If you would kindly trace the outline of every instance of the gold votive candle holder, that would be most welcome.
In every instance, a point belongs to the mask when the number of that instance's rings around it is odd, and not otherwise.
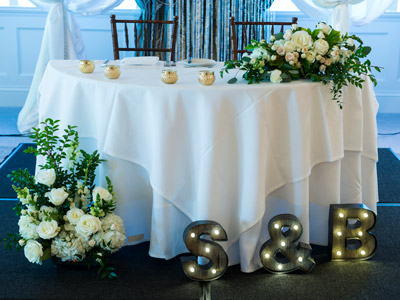
[[[199,79],[198,77],[199,82],[203,85],[211,85],[213,84],[215,80],[215,76],[213,71],[206,70],[203,70],[199,71]]]
[[[121,74],[120,69],[121,68],[117,65],[106,65],[104,68],[104,75],[109,79],[115,79],[119,78],[120,74]]]
[[[176,83],[178,79],[178,75],[176,70],[168,69],[163,69],[161,73],[161,79],[164,83],[168,84],[172,84]]]
[[[88,74],[93,72],[95,68],[95,65],[93,61],[91,60],[80,60],[79,65],[79,70],[83,73]]]

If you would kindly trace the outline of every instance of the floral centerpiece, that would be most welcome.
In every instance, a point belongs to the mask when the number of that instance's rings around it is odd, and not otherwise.
[[[106,178],[107,187],[95,186],[94,182],[96,169],[103,161],[97,151],[90,154],[78,149],[79,143],[78,133],[73,125],[65,129],[65,134],[59,137],[55,134],[59,129],[58,121],[48,119],[42,123],[43,129],[33,128],[32,140],[37,143],[37,148],[30,147],[24,152],[33,153],[37,156],[44,156],[44,163],[34,177],[26,169],[14,171],[9,175],[14,183],[13,187],[17,194],[19,201],[14,209],[19,218],[19,234],[8,234],[4,240],[6,247],[11,248],[23,249],[26,258],[32,263],[41,264],[43,260],[55,257],[63,262],[78,263],[84,261],[89,265],[96,262],[99,266],[99,272],[103,278],[107,276],[112,279],[117,276],[113,268],[107,265],[108,256],[121,248],[126,238],[122,219],[113,213],[116,205],[116,198],[110,178]]]
[[[332,83],[331,91],[334,99],[341,109],[343,104],[341,100],[342,88],[350,83],[360,88],[364,80],[361,75],[368,75],[376,86],[377,81],[371,71],[373,66],[380,73],[380,68],[371,65],[369,59],[362,63],[360,59],[364,58],[370,53],[371,48],[363,45],[362,40],[354,35],[342,34],[321,21],[314,30],[302,28],[293,23],[292,28],[283,33],[272,35],[269,44],[266,40],[254,41],[245,48],[251,53],[245,53],[240,60],[233,60],[225,62],[224,67],[221,71],[221,77],[231,69],[237,68],[244,71],[243,77],[250,84],[269,79],[273,83],[287,82],[302,78],[308,78],[315,82]],[[227,82],[234,83],[237,81],[236,76]],[[357,48],[355,41],[359,43]]]

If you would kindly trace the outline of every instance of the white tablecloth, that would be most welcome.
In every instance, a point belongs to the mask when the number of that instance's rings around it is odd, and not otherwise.
[[[242,80],[233,85],[227,84],[227,78],[221,79],[218,74],[221,65],[215,66],[216,80],[213,86],[201,86],[197,80],[199,69],[178,67],[179,81],[173,85],[163,84],[160,79],[162,64],[144,67],[123,66],[119,80],[107,80],[98,64],[93,74],[79,73],[77,61],[50,61],[40,87],[40,121],[49,117],[61,120],[60,126],[77,125],[83,144],[88,150],[99,149],[107,160],[100,172],[100,178],[107,174],[112,179],[119,199],[116,213],[124,219],[128,237],[143,234],[145,240],[150,240],[150,256],[168,259],[187,251],[182,236],[184,228],[194,220],[213,220],[219,222],[227,232],[228,241],[221,243],[228,253],[231,265],[240,263],[243,271],[250,272],[260,268],[259,249],[269,237],[267,226],[268,220],[279,213],[290,213],[299,217],[304,230],[301,242],[326,244],[328,236],[328,213],[330,204],[345,203],[364,203],[375,211],[378,199],[376,170],[377,152],[376,114],[378,106],[370,81],[366,81],[362,90],[351,86],[343,90],[344,109],[340,110],[332,99],[328,86],[303,80],[280,84],[263,83],[250,86]]]

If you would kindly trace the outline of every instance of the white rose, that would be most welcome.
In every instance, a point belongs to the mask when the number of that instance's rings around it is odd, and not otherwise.
[[[316,57],[316,53],[313,51],[309,51],[307,52],[306,53],[306,58],[309,63],[313,63],[314,62]]]
[[[43,255],[43,248],[41,244],[35,240],[28,240],[24,248],[24,253],[29,262],[34,263],[41,264],[41,258]]]
[[[292,26],[292,30],[297,30],[298,29],[298,25],[296,24],[292,24],[291,28]]]
[[[283,39],[289,40],[291,38],[292,34],[293,33],[291,29],[290,29],[286,30],[286,31],[283,37],[285,38]]]
[[[282,80],[281,76],[280,76],[282,72],[281,71],[277,69],[277,70],[272,71],[270,77],[270,81],[273,83],[280,83]]]
[[[346,41],[347,45],[351,47],[352,46],[354,46],[354,40],[350,38],[349,37]]]
[[[284,45],[286,53],[289,52],[294,52],[296,48],[295,44],[291,41],[286,41]]]
[[[98,217],[96,217],[89,215],[82,215],[76,225],[76,232],[78,233],[88,240],[91,235],[95,233],[101,229],[101,222]]]
[[[304,53],[302,53],[301,56],[302,59],[306,59],[307,55]]]
[[[26,240],[22,239],[21,238],[18,242],[21,247],[22,247],[26,244]]]
[[[49,221],[43,221],[38,225],[37,230],[38,233],[41,238],[46,239],[51,239],[58,235],[59,229],[57,221],[53,220]]]
[[[276,56],[274,55],[272,55],[271,58],[272,61],[276,60]]]
[[[61,188],[55,189],[54,187],[51,191],[46,193],[45,196],[49,198],[49,201],[55,205],[61,205],[68,197],[68,193],[64,191],[65,190]]]
[[[293,34],[291,39],[294,44],[296,47],[301,49],[304,48],[311,48],[313,44],[313,40],[312,38],[306,31],[300,30],[301,31],[297,31]]]
[[[68,220],[71,224],[75,224],[79,221],[80,217],[84,215],[84,213],[81,209],[77,208],[71,208],[67,213],[66,215]]]
[[[322,22],[321,22],[317,24],[316,28],[322,30],[324,34],[329,34],[331,30],[331,27],[328,25]]]
[[[54,184],[56,177],[55,171],[54,169],[50,169],[48,170],[41,170],[35,177],[36,182],[43,184],[50,187],[50,186]]]
[[[97,194],[99,194],[100,198],[101,199],[107,201],[108,201],[112,200],[112,196],[110,192],[104,188],[102,187],[96,187],[93,191],[93,199],[96,200],[97,198]]]
[[[272,35],[270,39],[271,42],[275,41],[275,39],[276,39],[274,35]]]
[[[318,39],[314,44],[314,49],[317,53],[321,55],[325,55],[328,52],[329,48],[329,44],[326,40],[322,39]]]
[[[21,216],[18,222],[19,228],[19,232],[21,236],[25,239],[35,239],[39,237],[39,236],[36,229],[37,229],[37,225],[36,224],[32,222],[31,217],[30,217],[26,215],[25,216]]]

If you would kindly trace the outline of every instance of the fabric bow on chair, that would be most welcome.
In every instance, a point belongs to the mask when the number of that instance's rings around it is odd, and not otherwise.
[[[353,4],[357,4],[365,0],[312,0],[316,5],[323,8],[332,8],[333,10],[330,15],[329,24],[334,28],[342,32],[348,32],[350,27],[350,16],[349,5]]]

